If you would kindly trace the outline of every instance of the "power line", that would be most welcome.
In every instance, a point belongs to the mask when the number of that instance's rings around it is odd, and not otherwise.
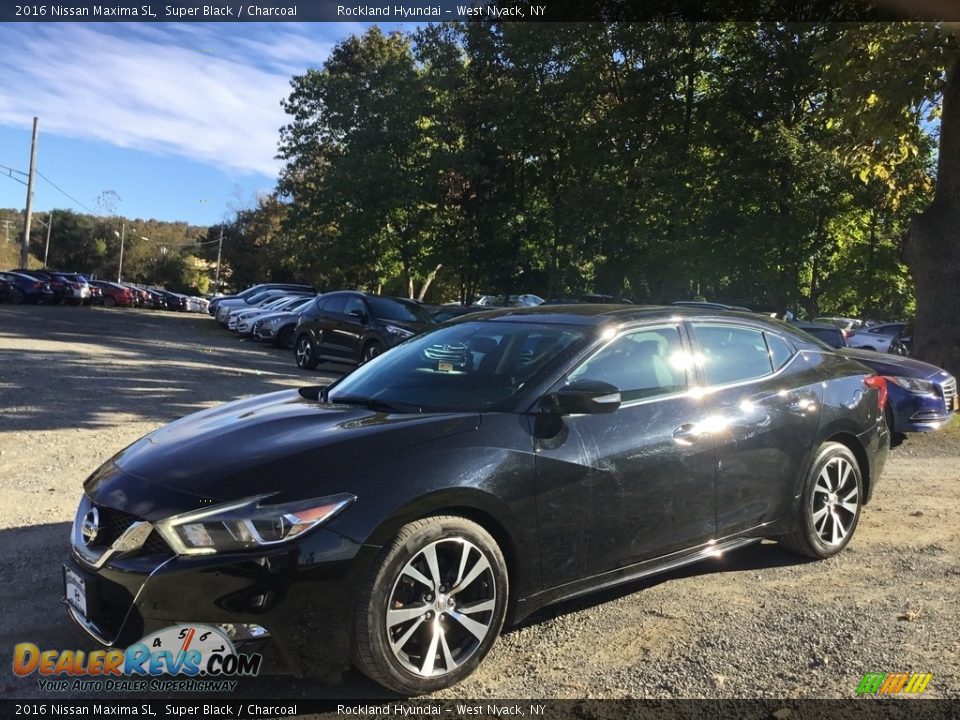
[[[36,171],[36,174],[43,179],[68,198],[78,205],[94,215],[100,217],[102,215],[81,202],[64,190],[51,180],[38,171]]]
[[[10,173],[17,173],[21,175],[27,176],[28,173],[15,169],[2,164],[0,164],[0,169],[6,170]]]

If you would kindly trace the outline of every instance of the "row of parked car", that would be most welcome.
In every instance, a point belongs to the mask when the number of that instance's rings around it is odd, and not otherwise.
[[[162,288],[99,280],[80,273],[45,270],[21,269],[0,272],[0,302],[46,304],[95,305],[160,309],[188,312],[206,312],[208,303],[206,298],[175,293]]]
[[[532,296],[511,296],[499,306],[489,300],[469,306],[428,306],[412,300],[344,290],[320,294],[313,286],[292,284],[261,284],[232,296],[213,298],[208,309],[221,325],[253,339],[293,350],[295,364],[311,371],[324,361],[357,366],[438,324],[501,307],[591,303],[595,296],[531,303]],[[818,318],[819,322],[789,321],[792,326],[819,341],[824,348],[830,347],[870,368],[885,380],[888,388],[885,413],[890,430],[899,433],[931,431],[942,427],[958,409],[957,380],[945,370],[910,357],[896,348],[908,340],[908,323],[876,323],[869,325],[840,324],[833,318]],[[753,312],[746,308],[699,301],[678,301],[672,305],[721,312]],[[437,360],[455,365],[458,357],[456,348],[432,348]],[[601,302],[609,304],[614,298],[596,296]]]

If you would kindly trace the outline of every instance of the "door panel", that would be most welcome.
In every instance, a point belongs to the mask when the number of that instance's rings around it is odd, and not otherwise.
[[[729,325],[692,323],[692,331],[701,352],[706,381],[724,381],[706,389],[705,397],[710,411],[712,434],[717,450],[716,502],[718,535],[722,536],[749,529],[780,518],[790,504],[796,479],[804,467],[820,418],[820,389],[811,378],[804,379],[809,369],[802,355],[784,352],[785,341],[780,336],[755,329]]]
[[[566,381],[599,380],[619,386],[625,404],[612,414],[564,416],[544,413],[537,418],[534,431],[537,462],[538,515],[545,588],[555,586],[707,542],[715,533],[714,452],[708,435],[693,439],[682,437],[683,428],[703,422],[707,414],[702,400],[686,393],[686,371],[678,361],[688,356],[677,327],[632,330],[615,339],[567,376]]]

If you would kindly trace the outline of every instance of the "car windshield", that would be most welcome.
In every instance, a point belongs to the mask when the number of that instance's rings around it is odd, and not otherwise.
[[[383,320],[389,320],[432,324],[434,322],[427,311],[418,304],[389,298],[368,296],[367,299],[374,317]]]
[[[444,327],[411,339],[360,367],[330,388],[330,402],[364,405],[376,409],[410,412],[496,411],[509,408],[522,391],[534,380],[585,345],[589,338],[584,328],[526,323],[473,321]]]

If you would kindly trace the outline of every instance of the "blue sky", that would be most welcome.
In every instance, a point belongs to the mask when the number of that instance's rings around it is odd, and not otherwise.
[[[288,94],[290,77],[321,65],[336,41],[365,29],[364,24],[222,23],[156,24],[72,23],[38,24],[0,24],[0,165],[27,172],[33,115],[40,117],[37,169],[79,202],[72,200],[39,177],[34,194],[34,210],[41,213],[53,208],[101,211],[96,198],[110,189],[121,197],[115,212],[128,217],[182,220],[201,225],[215,224],[255,202],[256,194],[272,190],[280,164],[275,159],[279,128],[287,121],[279,102]],[[26,189],[0,169],[0,207],[24,208]]]

